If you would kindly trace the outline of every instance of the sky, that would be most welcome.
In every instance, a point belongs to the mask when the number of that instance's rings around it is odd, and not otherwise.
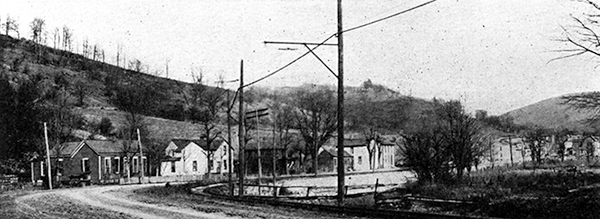
[[[579,15],[587,9],[582,3],[566,0],[440,0],[418,9],[344,34],[344,85],[357,86],[369,79],[404,94],[427,99],[436,98],[461,100],[469,112],[482,109],[496,115],[548,98],[570,93],[600,90],[600,77],[597,71],[600,57],[586,55],[550,62],[549,61],[565,54],[552,51],[572,47],[555,39],[565,38],[561,27],[575,24],[569,15]],[[181,0],[159,1],[54,1],[0,0],[0,19],[4,20],[8,14],[19,23],[22,37],[30,38],[29,23],[35,18],[45,19],[48,32],[57,27],[68,26],[74,33],[76,50],[81,51],[81,44],[86,39],[106,51],[106,62],[114,64],[118,45],[122,45],[127,60],[138,59],[149,66],[151,72],[164,71],[168,60],[170,78],[191,82],[191,71],[202,72],[209,84],[215,85],[220,75],[226,80],[239,79],[240,61],[244,59],[244,81],[248,83],[274,71],[308,51],[302,46],[263,44],[266,41],[321,42],[337,31],[336,0],[273,0],[187,1]],[[393,14],[426,2],[422,0],[343,0],[343,25],[346,29]],[[306,56],[284,70],[255,85],[269,87],[294,86],[310,83],[336,85],[338,80],[313,56]],[[323,46],[314,51],[332,68],[337,72],[337,47]],[[234,89],[239,85],[232,83],[224,86]],[[48,44],[52,46],[52,38],[49,33]],[[336,43],[336,37],[327,42]]]

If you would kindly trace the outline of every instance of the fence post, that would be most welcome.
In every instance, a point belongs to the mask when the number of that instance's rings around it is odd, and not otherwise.
[[[312,187],[307,187],[307,192],[306,197],[309,197],[309,194]]]
[[[377,203],[377,193],[378,183],[378,179],[377,177],[374,190],[374,194],[373,199],[374,197],[374,202]]]

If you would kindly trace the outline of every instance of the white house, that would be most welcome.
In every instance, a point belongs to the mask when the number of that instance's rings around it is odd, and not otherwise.
[[[390,169],[395,167],[395,153],[397,147],[392,137],[386,136],[382,136],[378,141],[373,139],[367,143],[363,136],[350,136],[354,138],[346,138],[344,141],[344,150],[352,156],[353,164],[352,169],[355,171],[367,171],[377,169]],[[331,146],[336,147],[337,143]],[[372,153],[368,153],[370,149]]]
[[[173,139],[165,149],[166,159],[161,164],[161,172],[163,176],[192,175],[203,175],[209,172],[208,167],[209,157],[212,157],[212,165],[210,173],[227,173],[228,163],[229,163],[227,154],[229,145],[221,139],[215,139],[210,146],[207,144],[205,139]]]

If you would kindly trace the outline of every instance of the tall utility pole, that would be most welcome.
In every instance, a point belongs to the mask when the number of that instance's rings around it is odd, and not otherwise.
[[[272,132],[272,171],[272,176],[273,186],[276,186],[276,154],[275,145],[276,147],[275,138],[275,129],[273,129]],[[273,192],[275,197],[277,195],[277,191],[276,187],[273,187]]]
[[[239,195],[240,197],[244,195],[244,185],[245,157],[245,135],[244,137],[245,131],[245,115],[243,105],[244,101],[243,94],[243,88],[244,84],[243,79],[243,60],[241,60],[240,73],[240,77],[239,100],[239,121],[238,135],[239,155],[238,173],[239,185]]]
[[[47,129],[47,125],[48,124],[44,123],[44,134],[45,138],[46,154],[47,169],[48,181],[49,189],[51,190],[53,189],[52,185],[51,168],[50,156],[49,151],[49,147]],[[41,172],[43,171],[45,170],[41,170]]]
[[[257,140],[257,147],[258,165],[258,182],[259,186],[261,184],[262,172],[262,166],[261,153],[261,149],[260,140],[261,142],[259,127],[259,118],[258,111],[259,110],[255,111],[256,121]],[[260,190],[259,193],[260,195]]]
[[[140,134],[140,130],[138,128],[137,130],[138,144],[139,148],[140,158],[139,157],[140,163],[139,161],[140,173],[140,177],[141,175],[139,182],[141,185],[144,175],[144,171],[143,156],[141,140]]]
[[[338,129],[338,145],[337,150],[338,162],[337,166],[338,186],[338,205],[342,205],[344,201],[345,191],[344,147],[344,103],[343,66],[343,37],[342,14],[342,0],[337,0],[337,7],[338,29],[337,33],[338,41],[338,107],[337,111],[338,115],[337,121]]]
[[[228,158],[228,162],[227,166],[228,170],[228,179],[230,191],[230,196],[232,196],[233,198],[234,192],[234,186],[232,177],[233,169],[232,171],[233,164],[232,153],[231,144],[232,146],[231,137],[231,111],[232,105],[230,108],[230,93],[228,89],[227,92],[227,108],[228,106],[227,117],[228,137],[228,152],[227,150]]]

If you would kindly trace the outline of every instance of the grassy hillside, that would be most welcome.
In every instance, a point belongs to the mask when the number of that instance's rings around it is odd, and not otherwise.
[[[576,130],[583,130],[587,128],[585,120],[591,116],[590,112],[581,111],[571,108],[565,104],[561,97],[555,97],[547,99],[538,102],[506,113],[508,115],[514,118],[515,123],[522,125],[535,125],[547,128],[558,129],[566,128]]]

